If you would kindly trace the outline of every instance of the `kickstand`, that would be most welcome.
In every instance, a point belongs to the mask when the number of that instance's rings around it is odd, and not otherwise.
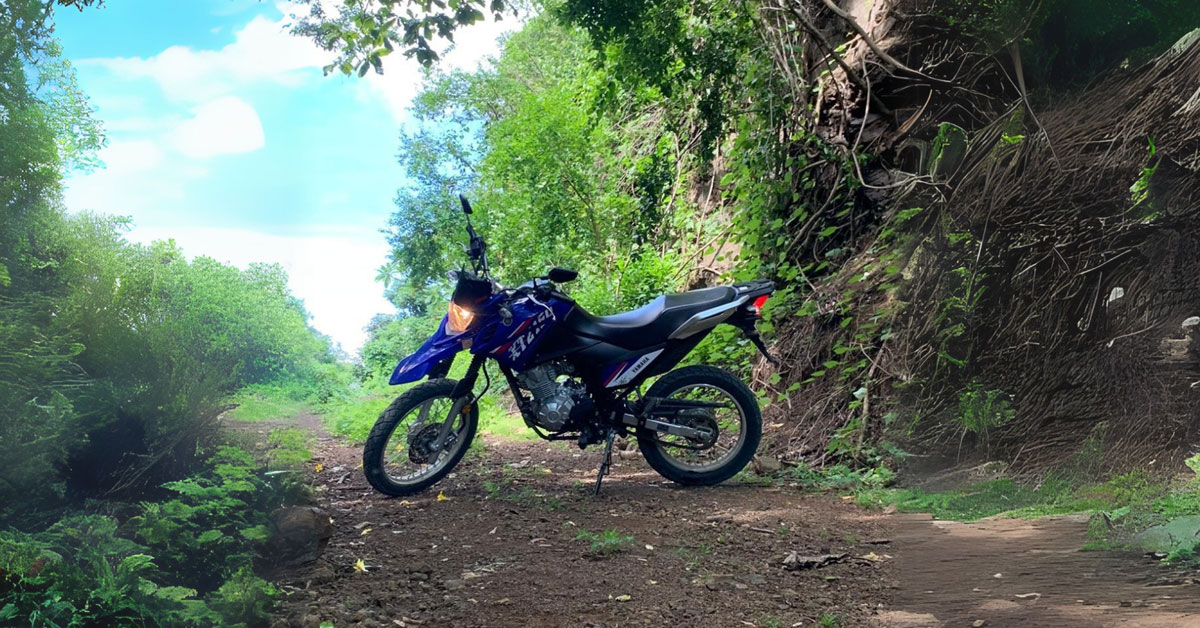
[[[600,492],[601,484],[604,477],[608,472],[611,464],[612,452],[616,430],[609,430],[606,438],[605,453],[603,462],[599,469],[598,475],[593,493],[594,496],[598,496]]]

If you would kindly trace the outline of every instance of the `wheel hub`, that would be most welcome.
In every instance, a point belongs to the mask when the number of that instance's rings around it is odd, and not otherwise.
[[[409,441],[409,459],[415,464],[427,464],[434,458],[436,442],[442,426],[440,423],[422,427]],[[456,435],[452,432],[447,437],[444,448],[451,446],[455,440]]]
[[[704,433],[702,437],[687,439],[695,443],[697,449],[708,449],[716,444],[719,434],[719,426],[713,413],[703,410],[682,411],[676,416],[679,424]]]

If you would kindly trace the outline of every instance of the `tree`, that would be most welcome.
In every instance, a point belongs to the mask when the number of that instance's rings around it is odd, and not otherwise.
[[[335,61],[324,68],[326,74],[336,71],[349,75],[356,72],[361,77],[372,69],[379,73],[383,72],[383,59],[399,48],[405,57],[413,57],[427,68],[440,58],[433,42],[439,38],[453,42],[454,33],[459,29],[484,19],[484,11],[491,13],[498,21],[513,4],[507,0],[379,0],[371,2],[360,0],[347,0],[331,15],[320,0],[296,0],[309,8],[307,15],[301,16],[292,28],[294,33],[310,37],[323,48],[336,54]]]

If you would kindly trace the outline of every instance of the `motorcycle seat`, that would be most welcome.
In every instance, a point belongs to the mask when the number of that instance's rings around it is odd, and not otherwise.
[[[663,343],[674,335],[681,338],[691,334],[683,326],[698,315],[734,302],[738,297],[738,290],[731,286],[720,286],[660,296],[645,305],[632,311],[606,316],[594,316],[577,307],[566,322],[577,334],[633,350]],[[697,331],[713,326],[697,321]],[[712,313],[719,316],[724,310]]]

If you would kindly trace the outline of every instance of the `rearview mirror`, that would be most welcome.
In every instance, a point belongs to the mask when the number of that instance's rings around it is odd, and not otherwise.
[[[578,277],[578,272],[574,270],[557,267],[554,267],[547,272],[547,279],[555,283],[563,283],[572,281]]]
[[[463,195],[459,193],[459,197],[463,213],[470,216],[473,212],[470,204],[467,198]]]

